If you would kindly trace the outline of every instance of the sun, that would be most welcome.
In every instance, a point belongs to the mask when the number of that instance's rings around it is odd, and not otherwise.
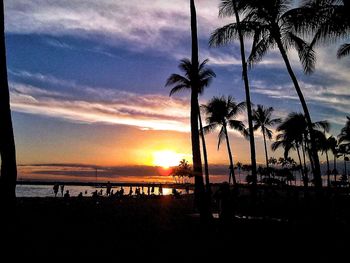
[[[182,159],[184,158],[184,155],[170,150],[161,150],[163,151],[159,151],[153,152],[153,165],[155,166],[159,166],[165,168],[174,167],[172,166],[177,166],[181,160]]]

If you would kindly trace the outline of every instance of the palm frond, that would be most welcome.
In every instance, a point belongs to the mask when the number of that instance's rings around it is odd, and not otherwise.
[[[217,29],[212,33],[210,38],[209,41],[209,46],[212,47],[217,47],[229,44],[239,37],[238,33],[238,29],[240,29],[244,37],[250,37],[254,35],[259,26],[259,23],[254,22],[250,21],[241,21],[239,24],[235,23],[228,24],[222,27]]]
[[[167,80],[165,86],[167,87],[172,85],[179,84],[190,86],[190,81],[186,78],[178,74],[172,74]]]
[[[230,128],[238,131],[246,138],[250,135],[248,133],[243,122],[242,121],[234,120],[230,120],[229,119],[228,124]]]
[[[350,44],[348,43],[341,45],[337,52],[337,58],[340,59],[344,57],[349,55],[350,53]]]
[[[231,23],[215,30],[211,35],[209,41],[209,46],[212,47],[216,47],[225,45],[232,42],[233,40],[238,38],[238,31],[237,24],[235,23]]]
[[[180,84],[172,88],[169,94],[170,97],[174,94],[184,90],[186,90],[190,88],[186,85]]]
[[[271,140],[273,136],[273,134],[272,130],[265,127],[265,134],[269,140]]]
[[[209,124],[203,127],[203,130],[204,134],[208,134],[216,130],[218,126],[218,124],[216,123],[213,123]]]
[[[285,40],[286,40],[286,45],[291,45],[295,47],[298,53],[299,58],[302,64],[304,72],[308,74],[312,73],[315,67],[316,59],[316,55],[311,45],[310,45],[305,41],[291,32],[287,32]]]
[[[264,56],[265,56],[269,49],[273,46],[274,42],[269,36],[267,36],[259,40],[258,39],[257,35],[254,39],[252,47],[251,53],[248,59],[248,64],[249,68],[252,68],[253,65],[261,61]]]

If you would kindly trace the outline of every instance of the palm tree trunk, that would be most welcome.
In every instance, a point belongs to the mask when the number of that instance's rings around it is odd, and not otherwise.
[[[200,131],[202,142],[203,153],[204,161],[205,178],[206,184],[206,191],[209,192],[211,191],[210,184],[209,175],[208,162],[206,144],[205,137],[203,128],[201,114],[199,109],[199,116]]]
[[[299,147],[297,144],[296,150],[297,148],[297,153],[298,157],[301,170],[302,178],[304,186],[306,186],[307,186],[307,184],[305,185],[305,181],[304,180],[305,176],[303,167],[301,158],[300,153]]]
[[[330,167],[329,160],[328,151],[326,150],[325,154],[326,154],[327,170],[327,186],[330,187]]]
[[[192,50],[192,56],[191,60],[194,74],[197,74],[193,78],[194,83],[192,83],[191,96],[191,138],[192,144],[193,166],[193,170],[195,181],[195,187],[194,191],[195,199],[195,205],[199,210],[201,218],[205,220],[209,218],[209,198],[205,195],[203,178],[199,134],[198,120],[199,112],[198,94],[199,90],[199,81],[198,70],[199,66],[198,49],[197,27],[196,10],[194,0],[190,0],[191,26]]]
[[[307,185],[309,180],[308,177],[308,173],[306,163],[306,152],[305,154],[306,150],[305,147],[306,147],[302,141],[302,145],[303,161],[304,177],[304,179],[307,183]]]
[[[320,189],[322,186],[322,182],[320,170],[320,166],[318,154],[316,149],[315,138],[313,127],[310,114],[305,100],[297,79],[290,64],[287,54],[283,46],[280,36],[274,36],[279,49],[284,61],[297,93],[302,106],[307,123],[308,128],[310,136],[311,144],[311,154],[310,159],[313,159],[314,166],[313,171],[315,187]]]
[[[333,162],[335,163],[333,163],[334,167],[333,171],[334,169],[334,180],[336,183],[337,177],[337,173],[336,162],[337,158],[335,153],[334,156]]]
[[[253,187],[254,189],[257,183],[257,173],[256,160],[255,143],[253,126],[252,117],[252,109],[250,95],[250,91],[248,75],[247,64],[246,60],[245,51],[244,39],[240,26],[240,19],[236,5],[235,1],[233,1],[235,17],[236,19],[236,23],[238,27],[238,32],[240,44],[240,48],[242,64],[242,74],[245,86],[245,90],[247,109],[248,124],[249,132],[251,159]]]
[[[15,201],[16,196],[15,192],[17,176],[16,157],[15,146],[10,106],[9,89],[7,75],[5,39],[4,24],[4,8],[3,1],[1,1],[0,6],[1,6],[0,15],[1,24],[0,55],[0,128],[0,144],[1,166],[0,191],[0,203],[6,205],[12,205]]]
[[[228,134],[226,124],[223,125],[226,138],[227,149],[228,151],[229,158],[230,164],[230,168],[229,182],[230,184],[231,175],[232,177],[232,182],[235,186],[236,183],[236,180],[234,170],[234,166],[232,154],[230,146]]]
[[[266,141],[266,137],[264,129],[263,130],[263,136],[264,144],[265,152],[266,166],[268,170],[269,168],[268,157],[267,146]]]
[[[346,177],[347,173],[347,169],[346,162],[346,158],[345,154],[343,155],[344,161],[344,174]]]

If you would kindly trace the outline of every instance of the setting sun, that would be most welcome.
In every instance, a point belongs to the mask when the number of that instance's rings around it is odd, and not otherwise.
[[[184,158],[184,154],[177,153],[173,151],[169,150],[165,150],[161,151],[157,151],[153,153],[153,165],[158,166],[165,168],[168,168],[173,166],[177,166],[181,160],[182,159]]]

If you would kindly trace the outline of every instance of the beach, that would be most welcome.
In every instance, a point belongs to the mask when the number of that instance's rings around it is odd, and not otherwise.
[[[280,204],[265,204],[254,212],[245,200],[237,209],[236,216],[228,222],[224,223],[215,216],[217,206],[213,205],[214,218],[209,222],[202,222],[193,207],[193,195],[188,195],[177,198],[170,196],[156,196],[144,198],[126,197],[118,199],[103,197],[96,199],[88,197],[78,198],[18,198],[14,219],[9,222],[5,232],[7,242],[5,248],[15,248],[28,258],[44,257],[67,258],[74,256],[80,258],[106,258],[116,260],[121,257],[131,260],[138,258],[149,259],[156,262],[167,260],[163,256],[175,259],[193,259],[198,258],[223,259],[228,258],[244,260],[277,260],[282,263],[291,260],[325,260],[333,263],[345,253],[349,243],[348,238],[350,231],[347,211],[338,211],[342,214],[333,215],[327,210],[317,215],[311,211],[298,215],[298,210],[287,217],[282,209],[276,209]],[[268,216],[270,210],[275,213]],[[303,201],[300,206],[306,205]]]

